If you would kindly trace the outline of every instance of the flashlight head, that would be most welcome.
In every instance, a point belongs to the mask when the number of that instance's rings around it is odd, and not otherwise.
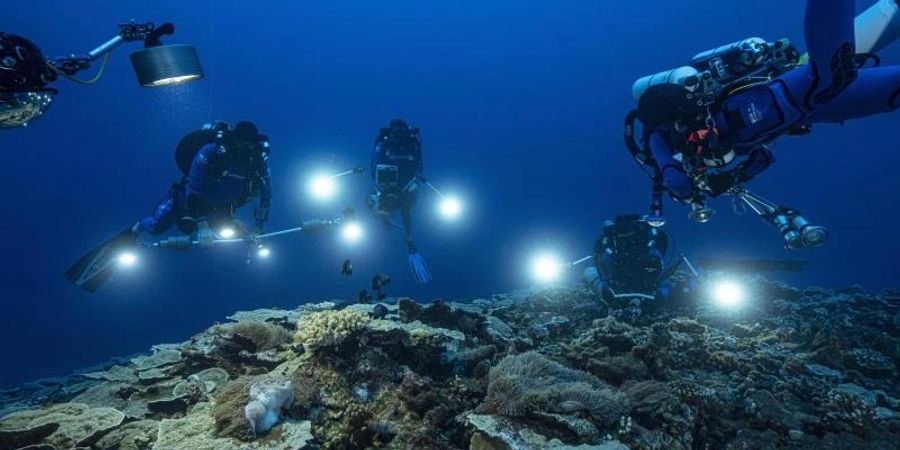
[[[117,262],[119,266],[125,268],[129,268],[135,266],[138,260],[137,256],[134,252],[126,251],[118,255]]]
[[[720,279],[713,282],[710,292],[712,299],[716,305],[724,309],[731,310],[739,309],[746,299],[746,289],[744,285],[735,280],[729,279]]]
[[[354,221],[350,221],[345,223],[342,228],[341,232],[344,240],[349,243],[355,243],[362,239],[363,232],[363,228],[359,223]]]
[[[564,263],[556,256],[552,254],[546,253],[537,255],[532,261],[531,268],[532,276],[536,282],[543,284],[553,283],[558,281],[562,276],[564,269]]]
[[[235,237],[236,235],[236,231],[234,228],[230,227],[223,227],[217,233],[219,238],[224,239],[231,239]]]
[[[451,220],[457,219],[461,216],[463,207],[460,199],[454,196],[445,196],[441,201],[439,205],[439,210],[441,215],[444,219]]]
[[[322,201],[326,201],[331,199],[336,195],[337,189],[337,182],[331,176],[320,174],[312,178],[309,184],[309,189],[312,196],[316,199]]]

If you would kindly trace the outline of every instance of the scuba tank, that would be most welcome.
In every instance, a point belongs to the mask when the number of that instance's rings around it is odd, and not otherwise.
[[[650,87],[667,84],[682,86],[693,92],[699,83],[701,74],[697,69],[691,66],[684,66],[678,68],[643,77],[637,80],[632,87],[632,95],[635,101],[639,101],[642,96]]]
[[[881,0],[855,19],[855,37],[857,54],[866,55],[876,53],[900,38],[900,4],[895,0]]]
[[[209,144],[216,143],[223,143],[226,133],[230,131],[232,126],[226,122],[220,121],[204,124],[201,128],[190,133],[181,138],[176,147],[175,156],[176,165],[183,174],[187,176],[189,172],[194,158],[201,148]]]
[[[697,54],[690,60],[689,65],[643,77],[636,81],[632,88],[632,95],[637,102],[650,87],[667,84],[684,87],[707,105],[714,103],[724,91],[743,85],[777,76],[796,66],[800,60],[800,54],[786,38],[772,43],[754,37],[726,45]]]

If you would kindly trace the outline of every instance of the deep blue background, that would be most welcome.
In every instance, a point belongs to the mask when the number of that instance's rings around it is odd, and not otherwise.
[[[208,74],[204,81],[168,90],[138,88],[126,55],[137,46],[117,50],[101,83],[87,88],[60,81],[61,93],[48,116],[25,130],[3,131],[0,164],[4,171],[0,318],[0,384],[54,374],[142,350],[154,343],[182,340],[235,310],[274,306],[293,307],[304,301],[353,297],[377,270],[395,275],[389,293],[427,299],[486,295],[526,286],[525,261],[536,248],[554,246],[573,259],[588,253],[603,220],[619,212],[645,211],[649,186],[621,145],[621,119],[631,106],[630,85],[637,77],[679,64],[699,51],[753,35],[774,39],[787,36],[802,45],[802,2],[759,0],[752,2],[662,1],[344,1],[340,2],[134,1],[55,1],[20,2],[4,11],[0,29],[30,37],[50,56],[86,51],[112,35],[121,19],[175,21],[179,31],[168,42],[196,45]],[[212,118],[254,120],[271,136],[275,198],[269,227],[288,227],[302,219],[336,214],[344,204],[360,207],[369,184],[360,177],[347,184],[340,204],[314,205],[303,194],[304,174],[319,168],[340,169],[368,161],[370,145],[378,128],[400,115],[423,129],[427,175],[440,186],[466,196],[471,215],[457,227],[437,221],[427,200],[419,209],[417,236],[436,276],[433,285],[418,288],[407,274],[401,238],[372,227],[364,246],[347,248],[333,235],[279,240],[271,261],[247,268],[240,250],[217,249],[189,254],[147,253],[136,271],[123,273],[96,295],[85,294],[65,282],[61,272],[81,253],[150,211],[177,175],[172,159],[173,147],[182,134]],[[859,283],[872,290],[897,284],[897,220],[898,115],[876,117],[843,127],[820,126],[811,137],[781,141],[777,148],[778,165],[752,185],[762,194],[796,206],[833,231],[826,248],[790,254],[781,248],[778,236],[754,217],[736,217],[723,200],[716,220],[704,226],[689,223],[679,208],[669,205],[670,227],[682,249],[693,255],[799,257],[811,259],[809,270],[791,281],[831,286]],[[340,278],[338,265],[347,256],[354,260],[358,274],[349,282]],[[897,48],[883,55],[887,62],[900,62]]]

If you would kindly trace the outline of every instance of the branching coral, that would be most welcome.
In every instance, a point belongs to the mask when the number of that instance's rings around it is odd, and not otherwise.
[[[490,370],[487,394],[484,403],[478,408],[480,412],[499,414],[514,417],[521,417],[533,412],[571,413],[578,411],[587,411],[596,419],[605,425],[615,423],[622,415],[627,414],[629,408],[627,397],[608,388],[601,381],[589,374],[568,368],[549,359],[537,352],[527,352],[513,356],[507,356]]]
[[[325,311],[314,313],[301,319],[298,325],[298,330],[294,337],[296,341],[311,349],[334,346],[339,345],[353,333],[364,328],[370,320],[367,314],[346,310],[338,311]]]

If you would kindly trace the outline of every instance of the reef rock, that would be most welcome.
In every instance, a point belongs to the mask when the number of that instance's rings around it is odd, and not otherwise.
[[[211,404],[205,403],[193,409],[190,414],[183,418],[177,419],[164,419],[159,424],[157,440],[152,448],[158,450],[186,449],[191,450],[268,450],[301,449],[314,440],[311,431],[311,423],[307,421],[287,421],[279,424],[277,428],[278,432],[268,433],[267,438],[251,442],[243,442],[229,437],[217,437],[215,432],[216,428],[211,412]]]
[[[900,431],[900,308],[894,291],[876,295],[856,288],[837,291],[819,288],[799,289],[758,278],[749,281],[755,300],[737,311],[723,311],[688,295],[674,303],[603,304],[583,285],[531,289],[472,301],[418,303],[410,299],[386,299],[378,304],[315,303],[291,309],[266,309],[238,313],[180,343],[154,346],[148,354],[119,359],[65,377],[47,378],[0,391],[0,450],[141,450],[350,449],[363,448],[504,450],[508,449],[653,450],[726,449],[826,449],[895,448]]]
[[[505,418],[488,415],[471,414],[466,417],[469,424],[476,429],[472,436],[469,449],[474,450],[516,450],[520,449],[543,450],[628,450],[629,447],[616,440],[611,440],[595,444],[567,445],[557,439],[550,439],[534,431],[515,422]]]
[[[37,428],[48,425],[56,426],[55,430],[43,439],[49,444],[62,448],[90,445],[95,436],[120,425],[124,418],[124,414],[112,408],[91,408],[87,405],[75,403],[62,403],[43,409],[18,412],[0,419],[0,431],[23,430],[29,430],[33,431]]]

